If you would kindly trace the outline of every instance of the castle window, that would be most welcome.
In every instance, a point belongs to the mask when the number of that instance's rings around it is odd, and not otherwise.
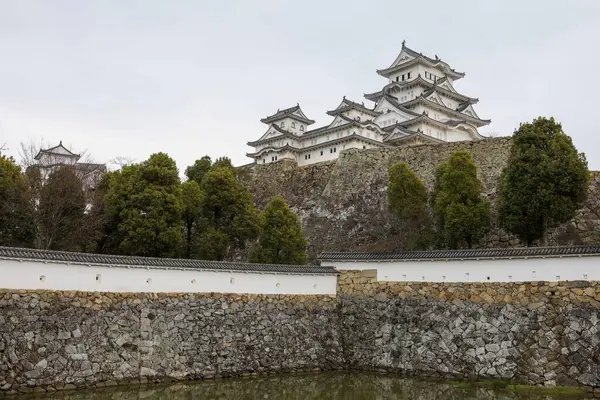
[[[295,122],[292,122],[291,125],[292,128],[295,128]]]
[[[357,116],[356,119],[359,123],[361,121],[360,116]]]
[[[363,145],[363,149],[366,149],[366,147],[367,146]]]
[[[403,74],[402,77],[402,81],[406,80],[405,79],[405,74]]]
[[[302,124],[300,127],[300,131],[304,131],[304,127]]]
[[[334,154],[337,150],[336,147],[334,147],[333,150]]]
[[[323,151],[322,152],[321,150],[320,155],[323,156]]]
[[[263,164],[266,163],[266,158],[263,159]]]
[[[409,80],[411,77],[411,72],[408,72],[407,77]]]
[[[281,122],[280,127],[282,128],[286,127],[285,126],[284,122]]]
[[[400,81],[399,80],[399,76],[396,76],[396,82]]]
[[[278,159],[278,156],[275,156],[275,161],[279,160]]]

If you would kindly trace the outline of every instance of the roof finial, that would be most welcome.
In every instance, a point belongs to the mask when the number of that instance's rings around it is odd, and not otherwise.
[[[438,60],[439,60],[439,58],[437,54],[435,54],[435,59]]]
[[[402,42],[402,46],[404,49],[406,42],[405,38]]]
[[[59,145],[60,146],[62,146],[62,140],[60,140]]]

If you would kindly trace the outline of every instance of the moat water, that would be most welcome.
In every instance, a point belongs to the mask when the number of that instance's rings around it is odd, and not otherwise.
[[[20,399],[108,400],[127,400],[131,399],[158,400],[187,400],[191,399],[208,400],[336,400],[515,400],[533,399],[546,400],[585,400],[593,397],[584,395],[563,395],[541,394],[528,392],[516,393],[501,389],[477,388],[462,388],[450,383],[442,383],[404,378],[391,375],[382,375],[363,373],[323,373],[319,374],[295,375],[227,379],[180,383],[169,385],[152,385],[124,388],[120,387],[103,389],[59,392],[52,394],[24,396]]]

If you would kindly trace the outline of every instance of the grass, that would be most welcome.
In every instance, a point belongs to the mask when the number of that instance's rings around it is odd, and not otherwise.
[[[470,388],[483,387],[496,390],[503,390],[522,393],[533,393],[549,395],[574,396],[580,396],[585,394],[590,395],[584,388],[563,386],[550,387],[536,386],[530,385],[514,384],[508,381],[496,380],[483,380],[481,381],[469,381],[453,382],[453,386],[459,388]]]

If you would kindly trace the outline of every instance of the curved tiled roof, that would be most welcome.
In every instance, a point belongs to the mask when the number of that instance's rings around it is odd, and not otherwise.
[[[568,257],[595,256],[600,256],[600,245],[588,245],[585,246],[530,247],[524,248],[488,249],[441,250],[379,253],[359,252],[324,252],[319,256],[319,260],[324,261],[414,261],[437,260],[460,259],[496,259],[525,258],[545,258]]]
[[[289,117],[305,123],[308,125],[313,124],[315,121],[308,118],[307,117],[294,114],[298,110],[300,114],[305,115],[300,108],[299,104],[292,107],[281,110],[279,110],[274,114],[260,120],[264,123],[269,123],[278,121],[286,117]]]
[[[217,271],[226,271],[295,274],[328,275],[334,275],[338,272],[332,267],[323,267],[316,265],[257,264],[237,262],[227,262],[200,260],[164,258],[126,256],[56,251],[22,248],[6,247],[0,247],[0,259],[29,260],[43,262],[54,262],[106,266],[119,266],[135,268],[182,269]]]

